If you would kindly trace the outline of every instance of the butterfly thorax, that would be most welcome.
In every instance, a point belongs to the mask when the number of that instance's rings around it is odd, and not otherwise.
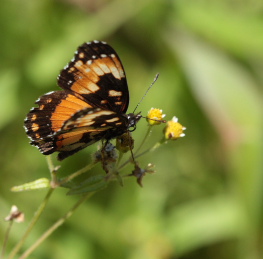
[[[117,137],[129,131],[130,132],[134,131],[136,127],[137,122],[141,119],[142,115],[141,117],[140,113],[136,114],[131,113],[129,114],[123,114],[120,116],[122,123],[119,127],[113,127],[107,130],[103,138],[109,140]]]

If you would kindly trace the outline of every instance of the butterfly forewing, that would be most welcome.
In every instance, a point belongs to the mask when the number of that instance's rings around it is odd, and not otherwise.
[[[85,98],[87,102],[91,104],[92,106],[115,111],[125,113],[128,107],[129,101],[129,95],[127,83],[124,70],[120,60],[116,52],[106,43],[94,41],[95,42],[83,43],[78,49],[73,59],[61,72],[58,78],[58,85],[64,89],[69,89]]]

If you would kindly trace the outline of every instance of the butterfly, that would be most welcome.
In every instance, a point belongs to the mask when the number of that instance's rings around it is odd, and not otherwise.
[[[26,118],[24,124],[27,135],[31,140],[30,144],[36,146],[44,155],[48,155],[58,151],[58,160],[62,160],[74,154],[80,150],[100,140],[109,140],[130,131],[135,128],[136,124],[142,116],[139,114],[126,114],[129,103],[129,92],[126,78],[123,66],[115,50],[105,42],[99,41],[93,41],[85,43],[78,47],[74,57],[64,69],[60,73],[57,79],[57,83],[63,90],[50,92],[42,96],[35,102],[39,106],[31,109]]]

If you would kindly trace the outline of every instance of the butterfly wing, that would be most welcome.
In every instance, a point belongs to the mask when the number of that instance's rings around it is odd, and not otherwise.
[[[50,154],[57,150],[57,146],[47,145],[45,139],[51,139],[53,135],[60,131],[66,120],[72,117],[77,112],[86,108],[93,108],[87,102],[68,91],[54,91],[56,92],[51,92],[40,97],[35,103],[40,107],[33,108],[28,114],[26,118],[24,123],[27,134],[31,140],[31,144],[37,146],[43,154]]]
[[[58,159],[61,160],[96,142],[101,139],[110,139],[117,136],[127,129],[127,118],[123,115],[119,115],[113,111],[107,110],[103,110],[99,108],[94,108],[86,102],[78,97],[67,91],[55,91],[42,96],[36,102],[39,107],[34,108],[29,112],[25,121],[25,126],[27,134],[31,140],[31,144],[38,147],[43,154],[47,155],[57,151],[59,152]]]
[[[72,91],[80,95],[90,104],[94,107],[98,107],[107,110],[111,110],[120,113],[125,113],[127,110],[129,102],[129,96],[128,87],[123,66],[117,54],[114,49],[104,42],[96,41],[84,43],[78,49],[73,59],[61,72],[58,78],[58,85],[64,89]]]
[[[128,127],[128,120],[125,114],[129,101],[129,95],[127,83],[122,64],[117,54],[108,44],[102,42],[94,41],[89,43],[85,43],[78,48],[74,58],[61,72],[58,78],[58,83],[65,91],[59,91],[51,92],[40,97],[36,102],[39,107],[34,108],[29,112],[25,121],[25,126],[27,134],[31,140],[31,144],[37,146],[42,153],[46,155],[59,151],[58,159],[61,160],[92,144],[101,139],[111,139],[125,132]]]

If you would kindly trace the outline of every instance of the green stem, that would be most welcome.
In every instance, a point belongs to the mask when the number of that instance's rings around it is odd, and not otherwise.
[[[8,258],[9,259],[15,258],[14,257],[20,249],[22,245],[23,245],[25,241],[28,236],[44,210],[50,197],[54,190],[55,189],[50,188],[47,194],[42,202],[39,207],[32,219],[26,231],[20,240],[11,252]]]
[[[150,135],[152,128],[152,127],[153,126],[149,125],[148,129],[140,145],[137,149],[135,153],[134,154],[134,159],[138,157],[138,155],[136,155],[139,151],[146,141],[147,139]],[[120,170],[130,162],[132,161],[132,157],[131,157],[119,167],[118,170]],[[119,163],[118,164],[119,166]]]
[[[117,166],[121,163],[120,162],[123,157],[123,155],[124,153],[120,151],[119,154],[118,160],[116,164],[116,167],[119,167]]]
[[[61,218],[54,224],[45,232],[43,234],[31,247],[27,249],[19,259],[24,259],[28,257],[42,242],[46,239],[59,227],[68,219],[79,206],[94,194],[94,192],[92,193],[87,193],[86,195],[82,196],[74,206]]]
[[[47,154],[46,159],[50,173],[52,174],[55,170],[55,167],[54,166],[50,155],[48,155]]]
[[[0,258],[3,259],[4,257],[6,247],[10,232],[11,228],[13,224],[13,220],[12,219],[9,223],[8,228],[6,232],[3,245],[2,250],[2,252]]]
[[[135,153],[133,154],[136,155],[137,154],[146,141],[148,137],[149,137],[151,133],[152,127],[153,126],[149,125],[148,129],[140,145],[137,149]]]
[[[158,142],[151,148],[148,149],[144,151],[135,157],[137,158],[145,154],[145,153],[152,152],[154,151],[158,148],[164,143],[166,142],[166,139],[164,138],[162,139]]]
[[[83,168],[70,175],[69,176],[62,179],[59,184],[60,185],[64,184],[68,182],[82,174],[86,172],[96,165],[96,163],[93,163],[89,164]]]
[[[135,159],[139,157],[140,157],[146,153],[155,151],[158,148],[164,143],[167,141],[163,138],[152,147],[135,156]],[[129,157],[129,159],[121,165],[118,169],[120,171],[122,169],[131,161]]]
[[[46,159],[48,166],[51,176],[51,187],[53,188],[57,188],[59,186],[59,182],[57,178],[57,173],[56,175],[58,168],[61,166],[56,167],[54,166],[50,155],[46,156]]]

